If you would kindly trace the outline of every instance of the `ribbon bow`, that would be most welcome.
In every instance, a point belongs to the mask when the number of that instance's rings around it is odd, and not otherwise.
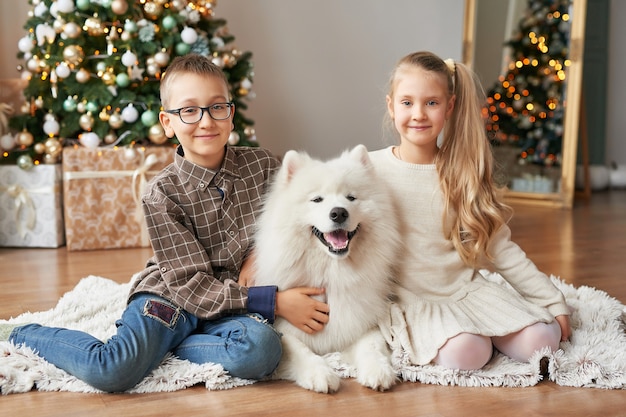
[[[36,222],[36,211],[33,202],[28,193],[28,191],[19,185],[11,185],[7,187],[0,185],[0,191],[5,192],[12,198],[15,200],[15,204],[16,210],[15,215],[15,219],[19,235],[22,239],[25,237],[27,230],[33,230]],[[24,219],[25,229],[20,221],[20,214],[23,210],[24,214]]]
[[[133,171],[132,182],[133,198],[136,206],[135,213],[135,219],[140,224],[144,223],[145,219],[141,203],[141,198],[146,188],[147,182],[146,175],[150,170],[151,167],[159,161],[155,154],[151,154],[145,157],[144,153],[140,153],[142,157],[142,162],[139,168]],[[146,245],[150,242],[148,237],[146,227],[142,227],[141,238],[142,244]]]

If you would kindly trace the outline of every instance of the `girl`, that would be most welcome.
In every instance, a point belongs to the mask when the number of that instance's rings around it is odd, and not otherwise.
[[[510,230],[506,224],[511,210],[498,200],[496,187],[492,179],[493,161],[481,114],[482,91],[473,73],[463,64],[445,61],[430,52],[416,52],[401,59],[392,73],[389,93],[386,98],[389,117],[400,136],[400,144],[370,153],[372,160],[396,194],[406,226],[406,247],[410,248],[399,276],[398,300],[392,305],[390,323],[385,332],[393,348],[407,355],[412,363],[420,365],[432,363],[455,369],[480,369],[490,360],[494,346],[501,352],[518,361],[528,361],[535,351],[548,347],[553,351],[570,336],[569,311],[562,294],[510,238]],[[500,273],[509,284],[504,285],[488,281],[479,272],[483,267]],[[443,130],[442,141],[438,146],[438,137]]]

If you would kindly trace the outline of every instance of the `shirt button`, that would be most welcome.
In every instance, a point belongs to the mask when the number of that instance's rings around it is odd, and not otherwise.
[[[161,267],[160,270],[162,272],[166,272],[167,270],[167,268],[165,267]]]
[[[205,188],[205,184],[203,183],[199,183],[199,188]]]
[[[234,231],[230,231],[229,233],[232,237],[233,235],[234,237],[235,233]]]

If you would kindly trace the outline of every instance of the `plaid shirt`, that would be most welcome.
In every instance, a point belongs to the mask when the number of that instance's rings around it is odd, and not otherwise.
[[[167,299],[200,319],[214,319],[226,314],[259,313],[272,322],[274,318],[275,287],[241,287],[237,282],[241,265],[250,248],[255,226],[255,220],[262,201],[262,195],[280,162],[267,151],[260,148],[234,147],[227,146],[222,167],[216,172],[196,165],[184,158],[182,146],[177,149],[174,162],[153,178],[142,200],[154,255],[134,282],[129,297],[137,293],[151,293]]]

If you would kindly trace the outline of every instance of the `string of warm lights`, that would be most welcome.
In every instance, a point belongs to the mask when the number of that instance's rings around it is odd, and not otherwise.
[[[505,72],[488,92],[487,105],[484,110],[489,137],[495,145],[511,145],[519,148],[519,164],[531,163],[549,166],[560,164],[565,99],[564,88],[567,77],[567,68],[571,63],[568,58],[569,9],[571,0],[529,0],[527,12],[519,23],[517,31],[507,43],[511,52],[511,59]]]

